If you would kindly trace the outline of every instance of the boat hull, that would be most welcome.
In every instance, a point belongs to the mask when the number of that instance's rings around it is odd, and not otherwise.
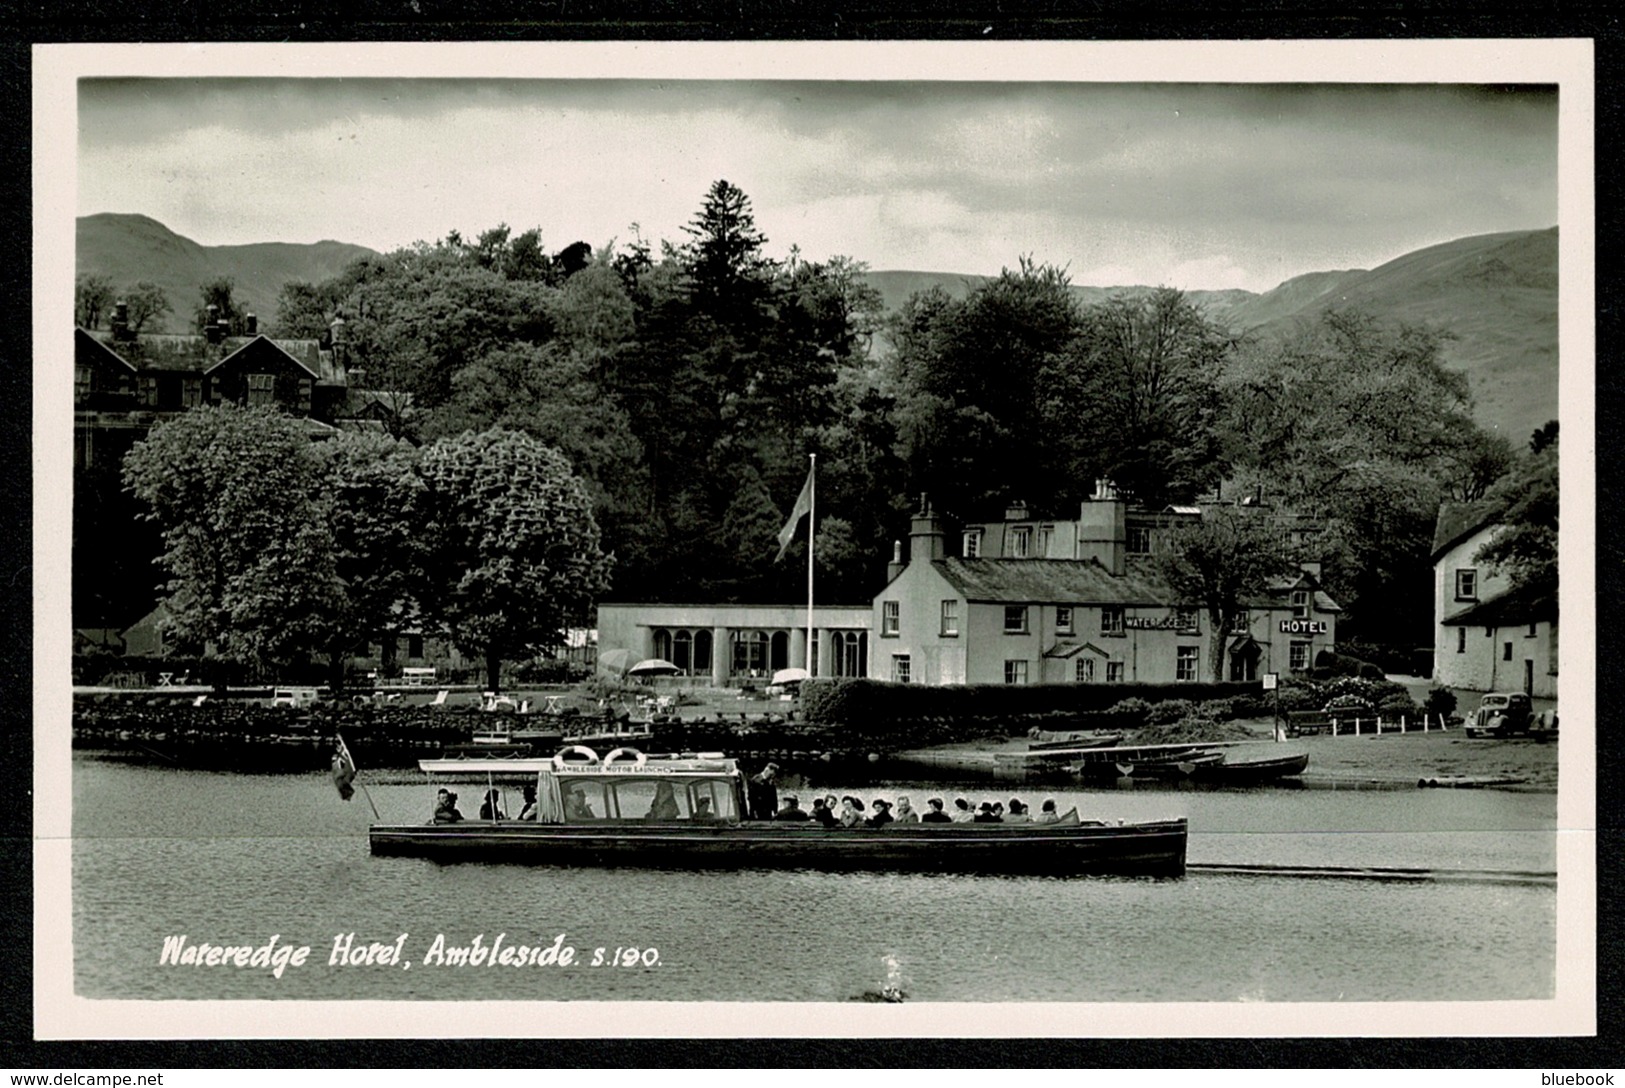
[[[1307,767],[1309,759],[1307,753],[1275,759],[1253,760],[1234,763],[1223,762],[1198,766],[1192,776],[1194,781],[1205,784],[1231,786],[1246,786],[1267,784],[1301,774]]]
[[[687,868],[790,868],[1073,876],[1091,874],[1178,876],[1184,873],[1188,823],[1179,819],[1127,825],[1089,824],[1051,825],[907,825],[876,829],[827,829],[817,826],[763,822],[699,826],[630,824],[594,826],[472,822],[435,825],[375,825],[369,833],[374,855],[423,857],[441,861],[475,860],[570,866]]]

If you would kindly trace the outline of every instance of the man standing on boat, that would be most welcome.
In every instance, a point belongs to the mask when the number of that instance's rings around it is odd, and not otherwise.
[[[749,817],[753,819],[770,820],[774,818],[778,810],[778,797],[776,783],[779,767],[773,763],[768,763],[763,770],[749,780],[747,791],[747,805]]]

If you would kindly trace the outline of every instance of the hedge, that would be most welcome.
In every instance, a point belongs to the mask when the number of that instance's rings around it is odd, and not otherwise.
[[[1136,698],[1152,704],[1174,699],[1195,702],[1257,695],[1261,690],[1259,683],[1150,683],[928,686],[901,684],[871,679],[814,679],[803,682],[799,718],[809,726],[906,726],[927,721],[962,727],[1004,728],[1020,732],[1034,725],[1052,729],[1077,728],[1084,715],[1109,710],[1125,699]]]

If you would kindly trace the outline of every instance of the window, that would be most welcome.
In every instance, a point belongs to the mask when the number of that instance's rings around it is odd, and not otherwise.
[[[759,676],[768,672],[770,643],[766,632],[759,631],[733,631],[733,651],[732,674],[738,676]]]
[[[1250,612],[1246,609],[1239,609],[1232,617],[1230,627],[1231,634],[1243,634],[1249,632],[1251,624]]]
[[[1476,568],[1462,568],[1455,571],[1455,598],[1459,600],[1472,600],[1477,598],[1477,573]]]
[[[1004,633],[1025,634],[1029,631],[1027,606],[1004,606]]]
[[[1075,660],[1075,681],[1079,683],[1092,683],[1095,677],[1094,662],[1092,658],[1081,656]]]
[[[91,389],[91,371],[89,366],[75,366],[75,403],[83,403],[88,399]]]
[[[1131,554],[1149,554],[1151,550],[1151,541],[1150,528],[1143,526],[1130,526],[1127,530],[1127,552]]]
[[[906,684],[911,682],[911,665],[910,656],[905,654],[892,654],[892,680],[897,683]]]
[[[884,601],[883,605],[882,626],[882,636],[895,637],[900,634],[900,603],[896,601]]]
[[[1289,669],[1294,672],[1303,672],[1309,668],[1310,643],[1298,641],[1290,642],[1289,653]]]
[[[1467,635],[1466,627],[1459,627],[1457,630],[1457,642],[1456,653],[1464,653],[1466,649]]]
[[[1534,638],[1538,636],[1537,625],[1537,621],[1533,621],[1528,624],[1528,627],[1526,633],[1526,637],[1530,638]]]
[[[703,674],[710,671],[712,667],[711,653],[713,636],[711,631],[704,629],[694,632],[692,668],[696,674]]]
[[[1028,672],[1028,662],[1024,660],[1005,660],[1004,665],[1005,684],[1022,685],[1027,684]]]
[[[1513,658],[1513,643],[1509,641],[1503,644],[1503,650],[1502,661],[1511,661]]]
[[[253,406],[261,406],[273,404],[274,384],[274,375],[268,374],[248,374],[248,405]]]
[[[958,615],[958,601],[951,599],[941,600],[941,621],[940,634],[944,637],[955,637],[959,634]]]
[[[202,401],[202,378],[188,377],[182,380],[182,403],[185,408],[191,408],[199,406]]]
[[[1055,623],[1057,632],[1069,634],[1073,632],[1073,610],[1071,606],[1057,606]]]
[[[983,529],[978,528],[964,530],[962,541],[962,552],[964,558],[976,558],[980,556]]]
[[[1108,661],[1106,664],[1106,679],[1108,683],[1113,683],[1122,682],[1125,677],[1125,666],[1124,662],[1118,661]]]
[[[1031,551],[1031,543],[1032,531],[1030,526],[1023,526],[1012,529],[1010,537],[1009,558],[1029,558]]]
[[[1177,630],[1195,630],[1198,626],[1196,609],[1186,606],[1180,606],[1174,610],[1174,614]]]
[[[866,645],[866,631],[835,631],[833,644],[834,654],[835,675],[841,677],[862,677],[866,675],[867,650]]]
[[[1120,607],[1109,607],[1102,609],[1101,617],[1101,634],[1106,635],[1121,635],[1125,632],[1124,619],[1124,610]]]
[[[1308,590],[1299,589],[1291,591],[1291,605],[1294,618],[1301,619],[1309,619],[1311,614],[1310,603],[1310,594]]]
[[[1192,646],[1178,646],[1177,650],[1176,671],[1176,681],[1183,682],[1192,682],[1196,680],[1198,675],[1198,647]]]
[[[1039,558],[1047,558],[1051,548],[1054,532],[1054,526],[1045,525],[1039,527],[1035,555]]]

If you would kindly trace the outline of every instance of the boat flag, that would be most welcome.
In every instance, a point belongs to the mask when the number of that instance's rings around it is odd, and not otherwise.
[[[811,513],[813,498],[814,474],[811,468],[805,483],[784,525],[778,533],[780,548],[775,562],[781,560],[794,538],[796,528],[801,518]]]
[[[355,790],[352,784],[356,774],[356,766],[341,736],[336,734],[336,749],[332,759],[332,776],[342,800],[348,801],[353,797]]]

